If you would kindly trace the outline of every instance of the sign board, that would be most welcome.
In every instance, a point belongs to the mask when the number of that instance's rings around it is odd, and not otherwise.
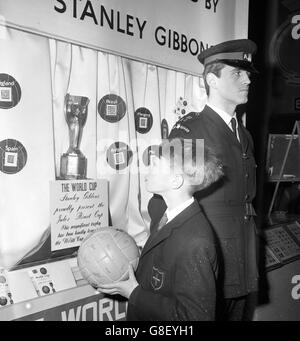
[[[137,60],[145,61],[157,65],[191,74],[200,75],[202,68],[196,57],[202,50],[225,40],[247,38],[248,30],[248,0],[105,0],[1,0],[1,6],[2,24],[31,32],[95,49],[104,51]]]
[[[54,251],[79,246],[87,235],[99,228],[108,226],[108,182],[105,180],[64,180],[60,181],[55,181],[51,182],[50,193],[50,210],[51,232],[51,250]]]

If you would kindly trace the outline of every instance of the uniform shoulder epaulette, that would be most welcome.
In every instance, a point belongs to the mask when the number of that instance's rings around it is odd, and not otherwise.
[[[199,116],[200,113],[196,112],[191,112],[186,115],[180,118],[176,123],[173,128],[174,129],[178,129],[182,130],[187,133],[190,133],[191,130],[189,126],[189,122],[192,121]]]
[[[189,128],[185,125],[179,121],[174,125],[173,129],[182,130],[187,133],[190,133],[190,128]]]
[[[200,113],[201,112],[191,112],[186,115],[180,118],[178,122],[176,123],[184,123],[194,119],[198,117],[199,117]]]

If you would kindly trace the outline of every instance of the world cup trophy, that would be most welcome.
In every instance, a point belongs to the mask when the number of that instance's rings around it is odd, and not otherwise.
[[[86,179],[87,167],[87,160],[79,148],[82,136],[82,131],[87,119],[88,110],[89,98],[81,96],[73,96],[68,93],[65,97],[65,105],[64,109],[65,113],[65,118],[68,125],[69,131],[69,147],[66,153],[61,156],[60,171],[60,179]]]

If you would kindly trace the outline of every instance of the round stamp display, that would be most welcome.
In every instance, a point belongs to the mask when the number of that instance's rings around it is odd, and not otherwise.
[[[149,166],[151,161],[151,157],[159,155],[159,145],[152,145],[148,147],[147,147],[143,153],[143,155],[142,157],[144,165],[147,167]]]
[[[147,133],[151,130],[153,123],[153,117],[149,109],[148,109],[144,107],[139,107],[135,112],[135,125],[136,131],[142,134],[146,134]]]
[[[101,98],[101,99],[98,104],[98,112],[101,117],[106,121],[112,123],[114,123],[120,121],[125,115],[127,110],[125,101],[119,96],[114,94],[108,94]]]
[[[5,306],[8,302],[7,298],[4,296],[0,296],[0,306]]]
[[[161,135],[162,139],[167,139],[169,135],[169,129],[167,121],[164,118],[161,123]]]
[[[43,286],[42,289],[42,291],[46,294],[50,293],[50,288],[47,286]]]
[[[19,141],[12,139],[7,139],[0,142],[0,171],[7,174],[15,174],[22,170],[26,164],[27,160],[27,152],[25,148]]]
[[[7,74],[1,72],[0,77],[0,108],[3,109],[9,109],[15,107],[19,102],[21,98],[21,88],[18,82],[11,76]]]
[[[47,274],[47,272],[46,268],[42,267],[40,269],[41,274],[45,274],[43,275]]]
[[[133,153],[128,145],[122,142],[115,142],[108,148],[106,156],[108,164],[114,169],[119,170],[120,170],[124,169],[129,166],[132,161]]]

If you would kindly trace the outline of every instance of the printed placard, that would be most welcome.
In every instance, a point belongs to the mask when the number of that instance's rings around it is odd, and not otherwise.
[[[50,210],[51,232],[51,250],[53,251],[80,246],[81,242],[85,239],[87,235],[102,227],[108,226],[108,184],[106,180],[69,180],[55,181],[50,183]]]
[[[28,271],[28,273],[32,281],[36,291],[39,296],[44,296],[53,293],[57,292],[56,291],[53,280],[49,272],[49,269],[44,265],[40,267],[36,267]]]
[[[284,263],[296,258],[300,257],[300,247],[294,240],[286,230],[284,225],[266,230],[265,234],[266,236],[267,244],[274,254],[279,261]]]

